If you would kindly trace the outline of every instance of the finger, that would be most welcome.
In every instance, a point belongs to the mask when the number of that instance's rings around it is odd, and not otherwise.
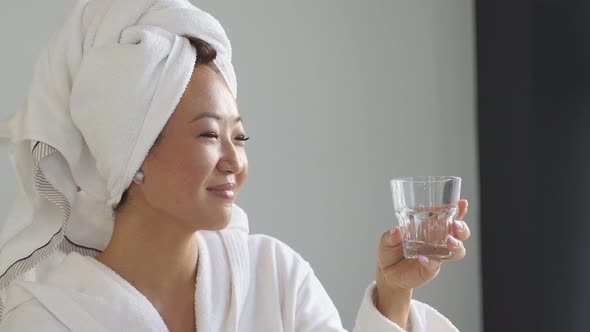
[[[419,274],[423,282],[427,282],[431,280],[437,276],[440,271],[442,261],[439,259],[430,258],[425,256],[420,255],[416,258],[419,265]]]
[[[455,220],[454,222],[453,220],[452,230],[453,236],[459,240],[464,241],[470,237],[470,230],[468,226],[464,221],[460,220]]]
[[[430,258],[422,256],[418,259],[404,259],[387,269],[379,269],[378,273],[393,286],[404,289],[410,289],[419,287],[431,280],[439,273],[442,261],[439,259]]]
[[[398,225],[392,229],[382,234],[378,250],[378,258],[380,266],[385,269],[392,265],[396,264],[404,258],[403,254],[401,233]]]
[[[462,241],[459,240],[450,235],[447,238],[447,245],[451,253],[452,254],[448,257],[444,258],[445,261],[450,261],[459,260],[465,257],[466,253],[466,250],[462,242]]]
[[[458,214],[456,218],[458,220],[462,220],[465,216],[467,214],[468,208],[468,202],[466,199],[462,199],[458,201],[458,206],[459,210]]]

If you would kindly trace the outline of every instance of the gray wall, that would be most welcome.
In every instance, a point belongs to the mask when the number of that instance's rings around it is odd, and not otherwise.
[[[232,42],[239,85],[238,104],[251,140],[249,144],[250,177],[237,202],[249,213],[252,233],[264,233],[277,237],[299,252],[310,262],[340,311],[345,327],[352,328],[363,290],[374,278],[376,248],[381,233],[395,225],[388,179],[402,175],[457,175],[463,178],[463,197],[470,200],[469,222],[474,235],[466,243],[468,255],[463,261],[445,264],[437,279],[415,292],[415,298],[430,304],[447,316],[463,331],[481,331],[476,135],[475,131],[473,5],[470,0],[370,1],[233,1],[193,0],[195,4],[217,17],[225,27]],[[25,96],[35,55],[48,33],[63,17],[73,0],[36,1],[21,0],[0,13],[0,35],[4,43],[0,67],[3,96],[0,115],[7,115],[20,107]],[[0,213],[4,214],[10,203],[13,181],[7,158],[0,156]]]

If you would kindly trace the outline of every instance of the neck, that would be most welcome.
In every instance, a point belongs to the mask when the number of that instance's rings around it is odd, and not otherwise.
[[[178,222],[169,222],[161,218],[131,214],[125,214],[116,218],[112,237],[107,247],[96,259],[109,267],[141,292],[157,307],[161,304],[165,305],[181,294],[190,294],[194,296],[197,269],[198,249],[196,238],[196,232],[182,228]]]

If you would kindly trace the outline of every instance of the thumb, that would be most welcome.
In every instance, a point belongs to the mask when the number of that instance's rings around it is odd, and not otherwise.
[[[391,230],[384,233],[381,238],[378,250],[378,259],[380,267],[383,269],[389,268],[404,259],[402,245],[401,231],[398,225]]]

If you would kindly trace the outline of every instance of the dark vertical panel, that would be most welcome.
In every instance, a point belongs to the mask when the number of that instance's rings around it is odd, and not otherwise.
[[[532,123],[532,135],[536,142],[530,147],[534,155],[533,160],[537,166],[533,168],[533,177],[550,179],[545,186],[537,186],[534,197],[535,215],[543,221],[544,228],[539,230],[540,235],[551,241],[547,254],[536,257],[536,263],[542,266],[542,277],[536,285],[547,296],[542,301],[544,305],[541,320],[545,329],[568,331],[590,331],[590,308],[587,301],[590,296],[590,274],[587,264],[590,260],[590,221],[585,211],[590,205],[590,156],[590,126],[588,115],[590,104],[589,64],[590,58],[590,12],[587,1],[540,1],[535,3],[533,14],[535,18],[534,50],[536,55],[532,60],[534,71],[535,116]]]
[[[520,288],[516,294],[515,289],[529,281],[530,275],[525,271],[533,266],[525,260],[531,253],[527,244],[518,241],[531,229],[527,219],[526,199],[529,193],[528,176],[528,146],[531,99],[530,36],[529,5],[524,3],[502,6],[493,1],[477,1],[476,9],[478,80],[478,119],[481,215],[482,271],[484,326],[485,331],[507,331],[507,322],[511,322],[509,331],[527,331],[528,323],[521,320],[522,313],[512,308],[527,306],[531,295],[530,288]]]
[[[585,211],[590,204],[590,86],[588,78],[590,67],[590,6],[584,1],[476,1],[478,80],[478,117],[480,154],[482,259],[485,331],[590,331],[590,267],[590,221]]]

